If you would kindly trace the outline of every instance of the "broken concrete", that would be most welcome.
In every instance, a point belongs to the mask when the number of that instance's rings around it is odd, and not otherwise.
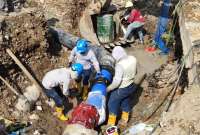
[[[36,87],[38,86],[33,85],[32,86],[28,86],[25,91],[26,91],[23,95],[27,98],[29,102],[35,103],[38,99],[40,95],[40,90]]]
[[[164,113],[163,117],[162,115],[161,125],[161,129],[157,130],[155,134],[156,135],[160,134],[163,135],[178,135],[176,134],[184,135],[188,135],[188,134],[192,135],[196,135],[200,134],[200,117],[199,113],[200,113],[199,105],[200,99],[199,87],[197,86],[193,86],[190,90],[185,93],[180,99],[175,100],[174,104],[173,104],[168,113]]]
[[[18,99],[17,104],[15,106],[17,110],[24,112],[30,112],[30,111],[32,107],[30,103],[27,99],[26,97],[22,96],[21,95]]]
[[[178,12],[179,16],[179,21],[181,37],[182,40],[183,52],[185,58],[186,66],[189,70],[188,73],[189,84],[191,85],[194,83],[199,83],[200,79],[199,81],[198,65],[198,61],[200,61],[200,22],[200,5],[199,7],[200,0],[193,0],[187,1],[181,0],[178,8],[179,8]]]

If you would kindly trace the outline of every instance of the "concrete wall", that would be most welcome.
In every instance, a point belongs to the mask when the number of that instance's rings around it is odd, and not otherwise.
[[[198,75],[197,69],[197,65],[200,60],[200,0],[183,0],[180,2],[182,2],[180,10],[178,12],[179,16],[179,20],[180,30],[183,48],[183,53],[186,59],[186,68],[189,68],[188,73],[189,85],[193,84],[193,82],[196,83],[194,82],[198,83],[199,80]]]

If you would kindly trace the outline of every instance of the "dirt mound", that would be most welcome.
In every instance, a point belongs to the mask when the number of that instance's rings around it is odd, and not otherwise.
[[[182,96],[177,100],[174,103],[168,113],[164,114],[162,119],[161,124],[162,127],[160,131],[156,132],[159,134],[164,135],[178,135],[176,134],[185,135],[199,135],[200,133],[200,108],[199,101],[200,103],[200,97],[199,88],[195,87],[191,88],[193,89],[186,91],[183,96]]]
[[[25,11],[21,12],[18,14],[11,14],[3,20],[2,27],[2,33],[3,41],[0,49],[0,53],[1,61],[0,59],[1,67],[0,65],[1,70],[1,74],[4,78],[4,76],[11,78],[16,81],[19,80],[20,82],[24,82],[24,78],[22,77],[20,78],[18,73],[19,69],[17,67],[6,52],[6,48],[10,48],[21,61],[26,65],[30,65],[32,60],[31,59],[32,56],[42,57],[42,55],[38,55],[40,49],[41,50],[45,50],[48,44],[47,43],[45,38],[46,28],[44,17],[44,16],[41,11],[35,10],[31,10],[29,11]]]
[[[19,14],[11,14],[7,17],[5,17],[2,26],[3,44],[1,48],[1,49],[10,48],[22,57],[27,57],[23,55],[26,54],[24,51],[29,52],[35,48],[41,47],[45,47],[46,46],[45,34],[46,28],[44,17],[41,11],[36,11],[32,10],[34,11],[29,11],[26,13],[27,11],[23,12]],[[2,55],[2,59],[1,60],[5,61],[9,58],[5,55],[0,54]]]
[[[49,54],[56,51],[50,46],[47,36],[48,31],[44,14],[41,10],[28,8],[30,9],[25,9],[18,13],[14,13],[10,14],[3,19],[2,36],[3,38],[0,49],[0,75],[3,77],[16,89],[23,92],[26,87],[31,84],[31,83],[18,67],[12,60],[6,52],[6,48],[10,48],[13,52],[27,68],[36,78],[40,81],[46,72],[52,69],[65,66],[67,53],[62,50],[55,54]],[[0,116],[13,120],[26,121],[31,121],[32,125],[29,133],[32,135],[35,131],[50,135],[61,134],[62,130],[65,125],[61,122],[57,120],[55,116],[52,115],[52,110],[45,102],[46,98],[41,97],[40,103],[39,103],[42,108],[42,111],[36,109],[36,110],[30,113],[23,114],[17,111],[14,106],[16,102],[16,97],[0,80],[0,109]],[[30,120],[29,115],[35,114],[39,116],[39,120]]]
[[[49,25],[53,25],[57,27],[58,28],[62,28],[62,29],[72,33],[75,34],[79,33],[78,27],[78,23],[81,15],[81,13],[85,8],[90,0],[56,0],[58,1],[52,0],[39,0],[41,1],[31,0],[37,2],[42,8],[44,10],[46,19],[48,20]]]

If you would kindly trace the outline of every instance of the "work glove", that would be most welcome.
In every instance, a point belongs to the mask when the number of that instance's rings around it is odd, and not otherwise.
[[[70,67],[71,67],[72,63],[73,62],[69,62],[67,66]]]

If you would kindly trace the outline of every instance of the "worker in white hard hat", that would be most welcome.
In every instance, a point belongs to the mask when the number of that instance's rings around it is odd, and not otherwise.
[[[143,15],[142,14],[139,9],[136,0],[134,3],[134,7],[132,6],[131,12],[129,14],[122,18],[122,23],[125,25],[127,25],[127,29],[125,30],[123,30],[125,34],[124,34],[123,38],[119,38],[122,40],[129,42],[133,41],[130,39],[132,38],[131,35],[133,31],[136,31],[137,35],[138,33],[139,39],[141,44],[144,44],[143,30],[142,30],[145,23],[145,19]],[[127,2],[126,6],[129,7],[132,5],[131,2]],[[122,28],[124,28],[123,26]]]
[[[57,115],[60,120],[68,120],[68,118],[64,113],[66,112],[64,112],[67,107],[65,105],[66,97],[70,96],[69,95],[69,90],[71,83],[72,85],[73,80],[77,79],[82,73],[83,69],[83,66],[79,63],[75,63],[69,68],[61,68],[52,70],[46,73],[44,77],[43,76],[42,84],[45,89],[44,90],[44,91],[47,96],[48,97],[53,99],[55,103],[56,107],[56,111]],[[61,90],[59,86],[62,86],[62,92],[59,90]],[[61,93],[63,94],[60,94]]]
[[[108,106],[109,116],[107,124],[110,126],[114,126],[116,123],[116,119],[119,113],[120,107],[122,111],[121,119],[120,122],[124,125],[126,125],[129,119],[129,115],[131,110],[130,104],[129,106],[130,100],[130,96],[135,90],[134,78],[136,74],[136,69],[137,61],[135,57],[127,54],[123,48],[119,46],[118,46],[114,48],[112,52],[112,55],[116,61],[115,72],[112,83],[108,86],[107,91],[110,92],[110,96],[108,100]]]

